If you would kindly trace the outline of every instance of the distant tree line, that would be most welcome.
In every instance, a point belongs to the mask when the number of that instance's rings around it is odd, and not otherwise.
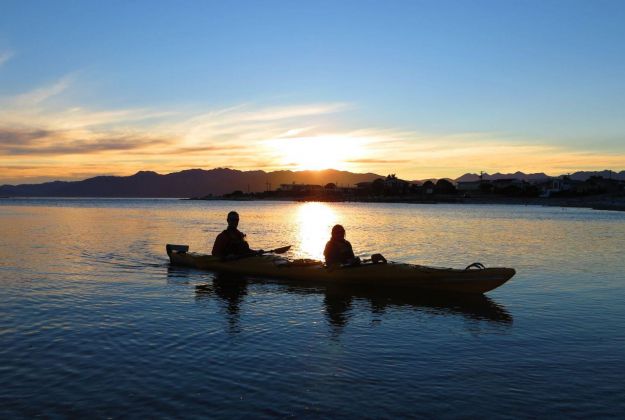
[[[515,179],[482,180],[470,182],[461,182],[456,185],[448,179],[429,180],[422,183],[411,182],[400,179],[394,174],[390,174],[384,178],[379,178],[369,182],[362,182],[352,186],[341,186],[334,183],[328,183],[324,185],[302,184],[285,184],[277,190],[253,193],[245,193],[241,190],[236,190],[222,197],[235,199],[276,198],[310,200],[339,201],[353,199],[363,200],[379,198],[386,198],[391,199],[395,197],[423,199],[430,197],[465,197],[491,195],[514,197],[563,196],[624,192],[625,188],[625,182],[621,181],[604,179],[596,176],[590,178],[586,181],[573,181],[566,176],[536,183]]]

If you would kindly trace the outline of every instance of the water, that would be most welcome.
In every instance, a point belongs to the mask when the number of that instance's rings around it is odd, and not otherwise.
[[[625,213],[528,206],[493,206],[239,202],[198,202],[169,200],[46,199],[0,199],[0,417],[62,416],[129,417],[370,417],[527,417],[531,416],[620,417],[625,409],[625,257]],[[237,209],[252,247],[268,249],[292,243],[291,257],[319,258],[332,224],[342,222],[357,254],[380,252],[392,260],[461,268],[473,262],[517,268],[518,274],[508,283],[483,298],[464,299],[357,291],[339,293],[332,289],[295,287],[258,278],[235,278],[168,266],[164,243],[188,243],[192,250],[209,250],[230,209]]]

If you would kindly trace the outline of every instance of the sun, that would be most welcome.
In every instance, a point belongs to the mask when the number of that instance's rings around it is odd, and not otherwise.
[[[364,140],[359,138],[344,136],[317,136],[313,137],[300,137],[294,138],[276,139],[272,141],[272,147],[278,156],[279,164],[285,166],[290,166],[298,170],[308,170],[335,169],[346,170],[366,153]]]

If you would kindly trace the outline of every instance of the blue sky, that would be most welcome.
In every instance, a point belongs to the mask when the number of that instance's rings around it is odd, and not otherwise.
[[[336,138],[365,130],[376,132],[377,154],[387,158],[371,170],[401,172],[411,176],[456,176],[471,168],[461,155],[429,165],[417,153],[439,143],[442,149],[475,143],[487,153],[493,144],[503,147],[498,159],[475,163],[473,170],[506,170],[506,165],[497,166],[512,145],[571,157],[559,166],[548,167],[547,161],[513,161],[520,170],[549,171],[611,167],[624,170],[625,166],[625,1],[413,1],[217,2],[79,1],[3,1],[0,16],[0,94],[5,107],[15,107],[15,98],[62,83],[63,87],[31,106],[43,117],[36,128],[0,119],[0,127],[9,130],[59,129],[50,122],[65,109],[78,108],[92,112],[138,109],[177,115],[143,122],[107,120],[106,128],[142,130],[218,110],[247,107],[255,112],[270,109],[309,106],[339,106],[340,110],[304,116],[280,125],[286,131],[314,127],[310,137],[332,135]],[[54,169],[52,176],[71,178],[90,173],[77,171],[82,155],[52,157],[49,153],[41,170]],[[392,132],[394,141],[403,141],[402,155],[415,154],[414,163],[391,164],[393,147],[380,147],[380,133]],[[0,161],[0,181],[20,179],[17,160]],[[158,168],[159,162],[138,157],[118,172]],[[268,152],[266,168],[289,167],[293,162],[282,162]],[[238,156],[218,164],[249,169],[251,162],[237,166]],[[206,137],[202,144],[223,144],[223,139]],[[29,156],[29,167],[42,161],[21,151],[19,156]],[[188,162],[212,168],[211,160]],[[353,143],[353,147],[365,147],[373,142]],[[105,129],[89,127],[101,137]],[[75,168],[63,175],[63,166]],[[346,169],[368,169],[346,165]]]

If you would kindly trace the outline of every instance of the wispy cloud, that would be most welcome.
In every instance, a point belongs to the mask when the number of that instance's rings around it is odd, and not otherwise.
[[[347,105],[343,103],[333,103],[329,104],[321,104],[303,105],[276,107],[244,113],[240,115],[242,120],[257,121],[271,121],[321,115],[343,111],[347,108]]]
[[[58,95],[66,90],[71,85],[71,77],[68,76],[63,78],[51,85],[39,88],[29,92],[19,95],[15,99],[15,103],[19,106],[30,106],[39,104],[54,96]]]
[[[384,159],[366,158],[361,159],[355,159],[345,160],[349,163],[364,164],[388,164],[407,163],[412,162],[408,159]]]
[[[412,136],[404,132],[399,135],[389,135],[388,138],[380,137],[369,146],[376,156],[394,156],[409,157],[408,162],[403,162],[399,158],[395,162],[372,159],[365,165],[373,170],[382,168],[416,178],[435,177],[455,177],[467,172],[478,172],[482,170],[489,172],[514,172],[518,170],[526,172],[545,172],[552,175],[557,175],[582,169],[600,169],[608,167],[616,169],[625,168],[625,158],[623,154],[574,149],[564,146],[540,142],[535,139],[520,140],[511,138],[502,133],[466,133],[443,136],[416,134]]]
[[[130,134],[113,136],[109,135],[92,135],[87,139],[72,136],[72,132],[41,130],[29,131],[4,129],[0,128],[0,155],[27,155],[31,157],[49,155],[94,155],[100,152],[124,152],[141,150],[159,145],[168,144],[166,140]]]
[[[0,181],[17,177],[37,177],[36,168],[50,172],[50,176],[67,170],[67,175],[93,171],[92,176],[102,172],[123,174],[143,169],[164,171],[194,166],[201,167],[227,166],[248,169],[260,164],[265,167],[271,166],[273,151],[264,148],[262,142],[267,139],[283,136],[297,136],[304,132],[314,133],[314,128],[326,115],[346,108],[345,104],[334,103],[271,107],[244,104],[228,108],[184,113],[165,109],[92,109],[82,106],[58,106],[65,101],[49,101],[55,97],[60,97],[72,89],[72,77],[68,76],[52,84],[12,97],[0,98],[4,111],[0,116],[0,169]],[[17,165],[18,160],[29,159],[26,167]],[[87,165],[94,160],[99,161],[97,166]]]
[[[10,51],[3,51],[5,52],[0,52],[0,67],[3,65],[13,57],[13,53]]]
[[[520,140],[502,133],[473,132],[438,135],[410,130],[374,127],[354,129],[332,125],[330,116],[350,109],[346,103],[325,103],[270,106],[243,104],[227,108],[186,110],[134,108],[120,109],[94,109],[77,104],[61,106],[65,94],[72,91],[74,78],[67,76],[49,85],[16,96],[0,98],[0,183],[19,180],[65,179],[103,174],[129,174],[141,170],[171,171],[194,167],[206,168],[224,166],[242,169],[302,169],[326,165],[345,170],[391,173],[410,179],[459,175],[471,171],[543,171],[554,174],[582,169],[625,168],[625,155],[616,153],[601,153],[552,145],[548,141],[532,139]]]

